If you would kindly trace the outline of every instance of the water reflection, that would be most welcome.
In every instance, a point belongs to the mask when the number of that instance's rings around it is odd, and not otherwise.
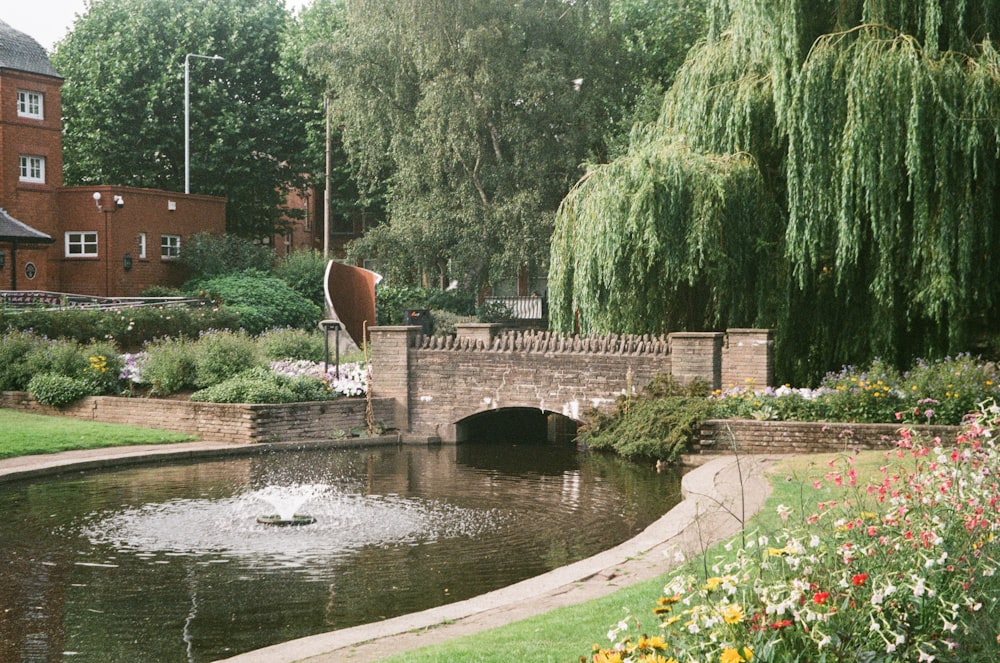
[[[6,516],[0,527],[0,661],[207,661],[296,637],[367,622],[471,597],[596,553],[632,536],[676,503],[680,481],[609,457],[579,455],[570,447],[558,445],[470,444],[451,446],[273,454],[99,473],[79,473],[57,480],[13,484],[0,489],[0,508]],[[324,487],[307,509],[318,521],[304,527],[276,528],[256,524],[255,517],[268,508],[252,497],[255,490],[293,483]]]

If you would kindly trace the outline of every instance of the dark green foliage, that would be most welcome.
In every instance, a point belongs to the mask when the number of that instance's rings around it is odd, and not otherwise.
[[[258,338],[258,343],[265,358],[274,361],[290,359],[317,362],[323,361],[325,352],[323,334],[317,331],[289,328],[275,328],[263,332]],[[331,339],[331,355],[334,351],[332,338]]]
[[[57,45],[51,61],[66,80],[62,90],[65,180],[68,185],[99,183],[180,191],[184,189],[184,64],[186,53],[222,56],[225,61],[190,60],[191,193],[227,196],[227,230],[248,237],[270,236],[279,222],[285,191],[302,172],[309,172],[300,159],[305,119],[297,106],[286,101],[283,75],[292,73],[279,67],[281,47],[289,15],[281,0],[221,0],[189,2],[174,0],[106,0],[88,3],[66,38]]]
[[[94,394],[92,385],[86,380],[53,373],[42,373],[34,376],[27,385],[27,391],[41,404],[56,407],[62,407],[90,395]]]
[[[700,422],[711,417],[713,404],[707,398],[671,397],[633,399],[626,406],[620,403],[617,414],[610,416],[597,415],[593,423],[581,433],[581,442],[591,449],[613,451],[627,458],[673,461],[686,450],[697,433]]]
[[[243,331],[234,332],[228,331],[213,331],[202,334],[193,346],[195,376],[194,383],[196,387],[202,388],[217,384],[252,367],[263,366],[263,358],[256,341]]]
[[[292,252],[282,258],[273,269],[272,273],[284,281],[294,290],[307,299],[325,310],[325,296],[324,279],[327,263],[320,252],[309,250],[301,250]]]
[[[32,368],[28,359],[37,347],[47,342],[44,338],[32,331],[10,331],[0,336],[0,391],[17,391],[25,389],[33,374]]]
[[[489,323],[504,323],[509,322],[515,319],[513,310],[508,306],[501,302],[488,302],[477,307],[476,316],[480,322]]]
[[[656,125],[634,128],[629,152],[609,164],[594,167],[563,202],[552,245],[550,292],[553,324],[568,331],[579,310],[584,329],[626,332],[755,326],[777,328],[776,371],[783,381],[815,385],[826,371],[844,364],[864,364],[877,355],[899,368],[920,356],[939,357],[968,350],[1000,322],[1000,263],[989,249],[1000,235],[1000,160],[1000,57],[989,39],[1000,29],[1000,14],[989,0],[850,0],[711,0],[709,39],[693,49],[666,96]],[[741,183],[726,183],[726,168],[741,165]]]
[[[57,311],[32,311],[14,312],[0,309],[0,330],[30,330],[50,338],[68,338],[85,344],[93,339],[113,338],[118,346],[127,350],[137,350],[146,342],[163,336],[180,336],[197,337],[200,332],[209,329],[239,329],[240,317],[238,311],[225,307],[203,306],[198,307],[178,306],[158,306],[99,311],[69,309]]]
[[[377,317],[378,325],[396,325],[403,324],[403,310],[427,310],[438,309],[448,311],[460,316],[466,316],[475,314],[475,297],[469,293],[411,286],[380,286],[376,289]]]
[[[227,403],[285,403],[324,400],[332,400],[338,397],[337,393],[327,388],[321,380],[306,377],[294,378],[278,375],[263,367],[256,367],[218,384],[194,393],[191,397],[192,401]]]
[[[436,336],[446,336],[455,334],[456,330],[456,324],[464,322],[474,322],[478,321],[476,317],[472,316],[463,316],[444,310],[436,309],[430,311],[432,324],[432,334]]]
[[[193,388],[196,382],[195,353],[195,342],[183,337],[164,338],[145,345],[146,358],[142,366],[142,378],[145,383],[149,384],[153,395],[166,395]]]
[[[230,234],[218,235],[200,233],[187,240],[182,251],[180,261],[188,271],[191,279],[200,279],[253,269],[268,271],[274,259],[272,251],[267,247],[246,238]]]
[[[252,335],[274,327],[286,327],[315,328],[322,316],[321,308],[300,295],[281,279],[257,270],[249,270],[244,272],[189,282],[186,287],[218,299],[240,313],[241,327]]]

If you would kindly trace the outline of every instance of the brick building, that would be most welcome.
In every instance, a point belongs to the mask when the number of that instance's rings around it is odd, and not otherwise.
[[[199,232],[221,233],[225,232],[225,198],[117,186],[63,187],[62,175],[61,75],[54,70],[42,45],[0,20],[0,205],[11,217],[53,240],[52,244],[24,243],[0,234],[0,251],[5,255],[0,268],[0,289],[38,290],[109,296],[134,296],[153,285],[180,285],[185,277],[177,259],[187,238]]]

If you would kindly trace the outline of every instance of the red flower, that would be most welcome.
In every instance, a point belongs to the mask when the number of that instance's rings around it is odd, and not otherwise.
[[[786,619],[782,620],[770,624],[770,628],[775,629],[775,630],[791,626],[792,624],[791,620]]]
[[[813,600],[816,604],[821,605],[825,603],[829,597],[830,593],[828,592],[818,592],[813,595]]]
[[[865,583],[869,576],[866,573],[857,574],[852,577],[852,584],[855,586],[861,586]]]

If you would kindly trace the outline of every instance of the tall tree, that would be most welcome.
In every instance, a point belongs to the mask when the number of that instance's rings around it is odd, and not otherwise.
[[[357,0],[347,3],[345,30],[323,51],[314,51],[313,67],[327,77],[346,150],[365,191],[386,187],[388,223],[369,235],[357,250],[377,253],[392,274],[411,278],[418,273],[461,279],[467,286],[480,287],[524,268],[542,269],[547,261],[553,212],[578,172],[579,162],[600,150],[609,115],[601,103],[617,85],[613,62],[620,46],[609,21],[607,3],[598,0],[558,3],[536,0],[514,3],[504,0],[400,0]]]
[[[190,67],[191,192],[228,197],[227,228],[248,238],[272,235],[280,216],[286,188],[293,185],[304,167],[298,156],[303,150],[303,119],[295,105],[286,103],[280,63],[281,46],[288,15],[281,0],[91,0],[65,39],[57,45],[51,60],[65,78],[63,93],[65,177],[67,184],[99,183],[184,190],[184,64],[186,54],[218,55],[226,59],[220,63],[191,58]]]
[[[702,274],[741,264],[717,290],[693,307],[706,313],[685,323],[688,328],[761,325],[778,327],[778,369],[784,378],[806,382],[843,363],[862,362],[877,356],[903,365],[914,358],[969,350],[978,335],[1000,321],[996,292],[1000,281],[1000,263],[988,249],[1000,231],[1000,190],[997,186],[1000,148],[1000,61],[988,37],[1000,27],[996,2],[984,0],[712,0],[710,38],[693,50],[667,96],[655,128],[635,133],[630,155],[683,141],[694,152],[717,159],[746,152],[753,159],[776,218],[756,217],[753,234],[732,254],[724,222],[727,208],[683,211],[665,203],[686,181],[659,189],[657,205],[645,204],[650,178],[623,179],[612,167],[595,168],[577,188],[592,190],[592,199],[564,204],[557,225],[558,236],[580,238],[569,245],[554,244],[553,263],[564,267],[553,293],[556,324],[569,329],[578,310],[590,328],[633,332],[637,315],[622,316],[618,324],[584,313],[597,308],[616,284],[590,272],[586,255],[608,244],[603,237],[583,237],[575,228],[596,223],[586,215],[604,214],[604,233],[620,233],[642,215],[664,235],[676,227],[716,229],[699,237],[716,249],[683,257],[670,282],[654,282],[654,271],[631,262],[620,266],[647,274],[640,287],[670,289],[693,271]],[[666,302],[662,314],[644,322],[649,327],[677,318],[672,309],[691,304]],[[642,255],[643,265],[677,259],[664,244],[653,256]],[[706,189],[719,170],[689,170],[690,177]],[[741,260],[746,251],[755,251],[764,264]],[[760,288],[762,269],[774,283],[770,290]],[[770,304],[750,307],[744,302],[764,296]],[[607,177],[600,187],[589,180]]]

